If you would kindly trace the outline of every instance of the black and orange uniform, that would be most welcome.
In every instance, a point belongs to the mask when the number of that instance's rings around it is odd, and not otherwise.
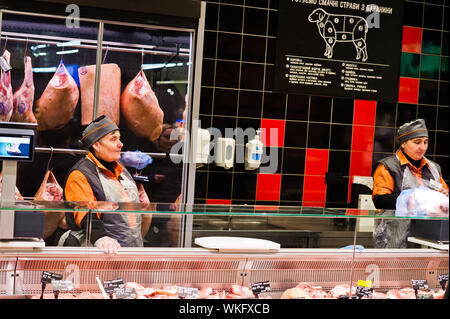
[[[373,191],[372,198],[377,209],[396,209],[396,200],[402,190],[422,186],[432,180],[439,183],[449,192],[449,187],[445,182],[441,175],[441,170],[438,164],[424,157],[419,161],[413,160],[400,149],[394,155],[380,160],[373,176]],[[411,172],[414,178],[408,176]],[[405,177],[405,169],[409,169],[408,170]]]
[[[110,162],[106,162],[95,157],[93,153],[89,152],[87,156],[79,161],[69,172],[64,189],[65,200],[70,201],[97,201],[120,202],[134,202],[139,203],[139,194],[135,183],[129,172],[118,161]],[[108,236],[117,240],[122,247],[127,247],[143,246],[142,236],[140,232],[141,228],[141,218],[140,214],[128,213],[100,213],[98,212],[90,215],[90,241],[93,245],[100,238],[104,236]],[[72,230],[70,234],[78,238],[80,241],[85,240],[85,233],[88,223],[88,212],[68,212],[66,215],[67,226]]]

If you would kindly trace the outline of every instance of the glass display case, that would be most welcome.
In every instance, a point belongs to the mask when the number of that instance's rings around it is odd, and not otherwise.
[[[177,298],[181,296],[183,289],[195,289],[198,298],[255,298],[251,288],[256,283],[269,283],[270,291],[261,292],[259,298],[348,298],[350,289],[354,295],[362,281],[369,282],[373,298],[443,298],[446,277],[448,273],[448,243],[416,243],[412,237],[407,248],[375,248],[367,242],[367,234],[356,226],[365,221],[449,221],[447,216],[421,217],[414,216],[404,217],[395,216],[395,211],[378,211],[354,209],[332,209],[299,207],[195,205],[180,204],[168,211],[155,211],[155,205],[102,202],[59,202],[17,201],[13,203],[4,203],[2,209],[11,213],[36,214],[40,212],[72,214],[77,211],[92,214],[136,214],[171,217],[175,220],[181,220],[189,216],[198,217],[212,225],[233,223],[234,219],[243,220],[266,220],[266,230],[272,234],[269,240],[250,230],[243,233],[221,231],[220,245],[214,242],[206,243],[201,240],[215,238],[206,232],[183,233],[177,226],[169,230],[169,237],[191,236],[193,247],[121,247],[112,257],[90,243],[76,247],[60,246],[56,247],[44,246],[41,241],[4,244],[0,252],[1,273],[0,294],[19,296],[25,298],[39,298],[42,288],[40,280],[44,272],[60,274],[64,281],[70,281],[73,286],[69,291],[61,291],[60,298],[109,298],[100,287],[104,282],[119,279],[130,289],[134,289],[137,298]],[[325,221],[343,217],[350,221],[342,233],[351,232],[352,236],[343,236],[339,242],[330,244],[334,240],[320,238],[326,234]],[[299,225],[315,225],[317,232],[306,240],[304,232],[299,230]],[[413,280],[419,280],[429,288],[413,289]],[[51,289],[47,288],[44,298],[55,298]],[[239,295],[239,287],[249,293]],[[250,240],[257,238],[262,241],[255,243]],[[85,231],[89,237],[90,224]],[[286,240],[285,233],[289,234],[290,240]]]

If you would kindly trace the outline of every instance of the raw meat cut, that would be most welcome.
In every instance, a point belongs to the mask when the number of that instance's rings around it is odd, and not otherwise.
[[[13,96],[11,82],[11,71],[4,72],[2,68],[1,72],[0,85],[0,121],[4,121],[6,122],[10,121],[13,111]],[[10,62],[10,52],[5,49],[3,56],[8,63]]]
[[[126,87],[120,99],[120,106],[122,115],[127,125],[136,136],[146,138],[151,141],[156,140],[161,134],[164,114],[160,107],[157,99],[142,69],[131,82]]]
[[[37,121],[33,113],[33,109],[34,95],[35,90],[33,80],[33,74],[31,61],[31,57],[28,56],[24,58],[24,79],[22,84],[18,90],[14,93],[13,100],[13,108],[12,121],[17,122],[36,123]]]
[[[405,288],[398,290],[396,289],[392,289],[387,292],[387,295],[388,299],[416,299],[414,289],[410,288]]]
[[[118,125],[120,122],[120,102],[121,80],[121,72],[119,66],[116,64],[102,64],[101,66],[99,99],[98,100],[97,116],[106,115]],[[93,109],[94,97],[95,79],[96,65],[88,65],[78,69],[80,83],[81,99],[81,125],[87,125],[93,121]]]
[[[241,298],[255,298],[255,296],[252,291],[252,290],[247,287],[238,285],[232,285],[231,288],[231,294],[235,295]]]
[[[322,290],[322,287],[318,286],[314,287],[307,283],[303,282],[301,283],[300,283],[295,287],[287,290],[282,294],[281,299],[327,299],[328,297],[327,293]]]
[[[350,296],[350,287],[348,284],[344,284],[342,285],[338,285],[336,286],[328,293],[330,298],[334,298],[335,299],[339,298],[339,296]],[[352,287],[351,295],[355,295],[356,293],[356,288],[357,287],[353,286]]]
[[[70,120],[78,102],[79,96],[78,88],[76,83],[61,61],[57,70],[45,89],[41,96],[36,102],[35,116],[38,123],[38,130],[54,130],[59,129],[66,125]]]

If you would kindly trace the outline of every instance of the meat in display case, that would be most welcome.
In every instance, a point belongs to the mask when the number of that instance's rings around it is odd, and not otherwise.
[[[281,245],[263,245],[249,244],[250,233],[245,237],[232,238],[238,245],[231,245],[230,238],[222,237],[220,246],[205,244],[204,240],[195,240],[196,245],[192,247],[121,247],[113,257],[93,246],[75,247],[23,247],[5,246],[0,249],[0,295],[32,298],[68,298],[125,298],[158,299],[166,298],[233,299],[265,298],[272,299],[334,299],[353,298],[376,299],[442,299],[448,279],[448,244],[435,248],[412,247],[408,248],[383,249],[362,247],[358,232],[354,229],[351,245],[339,248],[285,248]],[[241,211],[239,207],[223,206],[220,213],[218,207],[179,205],[175,212],[167,211],[163,213],[183,218],[189,215],[219,217],[234,216],[270,217],[281,221],[288,215],[299,222],[304,218],[320,220],[336,218],[398,220],[394,215],[364,210],[335,210],[333,216],[328,209],[312,211],[299,207],[288,214],[284,211]],[[40,210],[73,212],[79,210],[86,210],[93,214],[99,212],[112,214],[125,212],[147,214],[153,213],[150,206],[125,203],[119,203],[114,206],[99,202],[96,209],[85,203],[75,203],[65,202],[64,206],[45,207],[43,202],[35,202],[17,201],[15,205],[4,209],[35,213]],[[419,217],[423,221],[436,219],[436,217]]]

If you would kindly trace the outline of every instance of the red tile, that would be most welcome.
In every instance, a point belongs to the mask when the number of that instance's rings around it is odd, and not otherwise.
[[[398,102],[403,103],[408,103],[417,104],[418,100],[419,84],[419,79],[400,77],[399,94]]]
[[[355,125],[353,126],[352,141],[352,151],[360,151],[373,152],[374,134],[374,126],[364,126]]]
[[[350,169],[349,174],[351,182],[353,180],[353,176],[372,176],[372,158],[373,154],[372,151],[368,152],[356,151],[352,151],[351,154]],[[348,202],[352,201],[351,200],[351,183],[350,181],[348,192]]]
[[[362,100],[355,100],[354,105],[354,113],[353,124],[356,125],[369,125],[374,126],[375,124],[376,112],[376,101]]]
[[[329,150],[325,149],[306,149],[305,169],[304,174],[307,175],[325,175],[328,170],[328,166]]]
[[[402,48],[402,52],[418,53],[420,54],[421,53],[422,41],[422,30],[421,28],[409,27],[405,26],[403,27]]]
[[[352,151],[351,154],[350,169],[349,173],[350,177],[355,176],[371,176],[372,170],[372,152],[368,152]]]
[[[257,179],[256,200],[279,201],[280,197],[281,181],[281,174],[258,174]]]
[[[261,119],[261,140],[264,145],[270,147],[283,147],[284,141],[285,125],[285,121],[283,120]]]
[[[223,199],[206,199],[206,204],[217,205],[231,205],[231,200]]]
[[[326,191],[325,176],[305,176],[304,179],[303,194],[302,205],[305,206],[321,207],[325,207],[326,197]]]

